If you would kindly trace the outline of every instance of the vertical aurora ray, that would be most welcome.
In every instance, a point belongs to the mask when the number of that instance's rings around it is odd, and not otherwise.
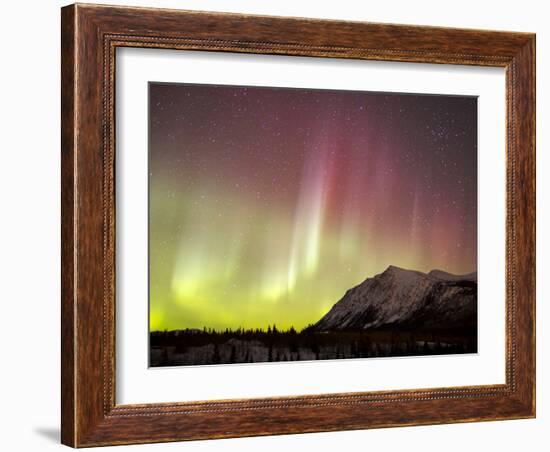
[[[211,327],[218,328],[261,327],[274,323],[283,328],[293,325],[298,329],[317,320],[349,289],[391,264],[426,271],[436,268],[455,273],[466,273],[477,270],[477,99],[472,97],[409,95],[343,91],[167,84],[151,83],[150,88],[150,330]]]
[[[313,143],[306,143],[306,159],[302,178],[300,182],[300,187],[294,221],[294,230],[292,238],[292,250],[291,257],[288,267],[289,271],[288,282],[289,291],[295,286],[299,277],[310,278],[316,271],[319,264],[320,255],[321,237],[325,212],[330,166],[327,156],[329,151],[330,143],[326,137],[326,129],[319,129],[320,137],[315,138]]]

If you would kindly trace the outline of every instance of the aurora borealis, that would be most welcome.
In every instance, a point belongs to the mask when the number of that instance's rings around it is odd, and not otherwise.
[[[391,265],[423,271],[439,269],[458,274],[477,270],[477,101],[476,97],[400,94],[322,90],[149,83],[149,200],[150,330],[197,328],[265,328],[268,324],[299,329],[323,316],[350,288]]]

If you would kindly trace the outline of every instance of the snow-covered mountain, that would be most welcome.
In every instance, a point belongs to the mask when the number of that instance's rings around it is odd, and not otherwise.
[[[315,331],[374,329],[399,326],[417,329],[452,329],[475,328],[477,316],[477,272],[465,275],[453,275],[437,269],[427,273],[390,266],[384,272],[366,280],[355,287],[348,290],[341,300],[336,303],[329,312],[312,327]]]

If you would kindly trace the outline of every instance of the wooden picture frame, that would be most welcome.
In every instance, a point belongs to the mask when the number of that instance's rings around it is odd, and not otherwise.
[[[528,418],[535,417],[535,34],[520,33],[225,14],[76,4],[62,8],[62,379],[62,443],[75,447],[188,440],[493,420]],[[140,405],[116,405],[115,400],[115,123],[115,51],[119,46],[305,56],[503,67],[506,72],[506,381],[503,385],[460,387],[199,402],[180,402]]]

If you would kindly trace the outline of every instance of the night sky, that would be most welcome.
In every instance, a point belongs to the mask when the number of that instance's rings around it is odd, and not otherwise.
[[[397,94],[347,91],[150,83],[149,88],[150,126],[149,137],[150,330],[212,327],[216,328],[263,327],[275,323],[283,329],[293,325],[298,329],[319,319],[349,289],[391,265],[423,271],[438,269],[460,274],[477,270],[477,99],[473,97]]]

